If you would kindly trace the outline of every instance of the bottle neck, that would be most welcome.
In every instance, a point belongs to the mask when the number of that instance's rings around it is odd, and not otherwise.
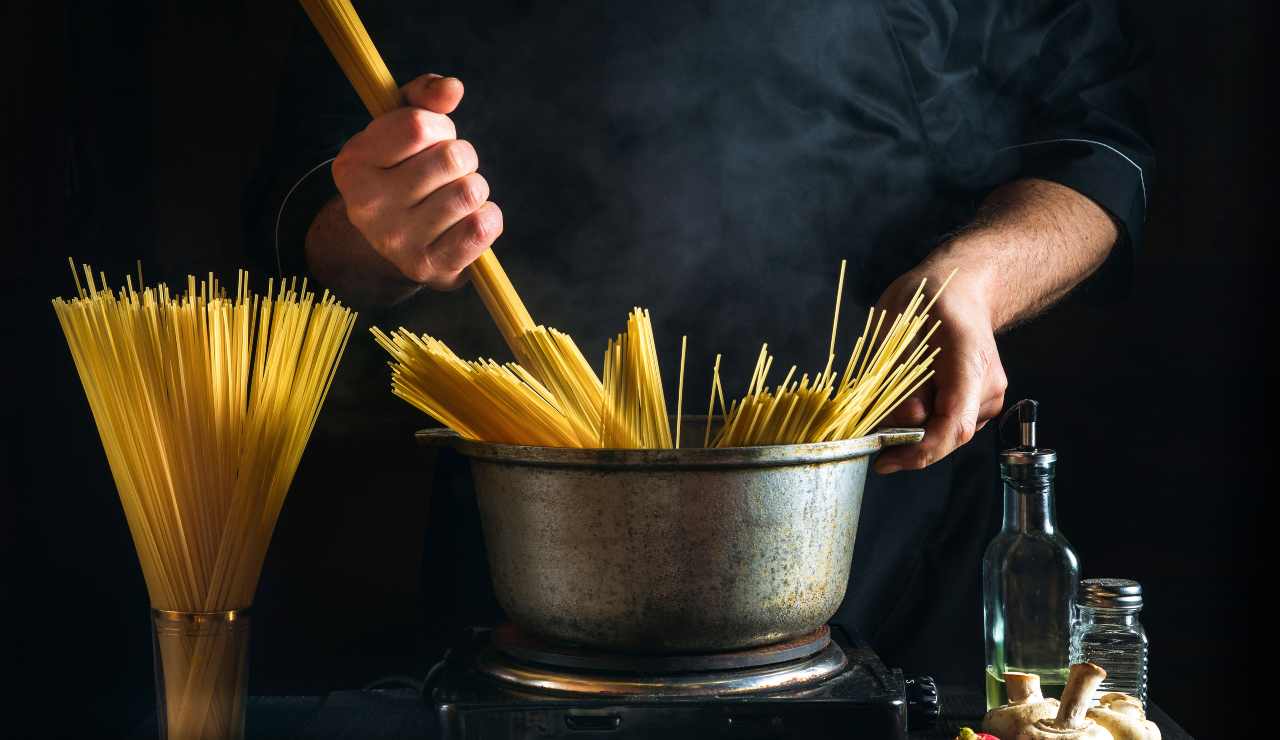
[[[1031,482],[1027,481],[1014,481],[1004,478],[1004,512],[1003,529],[1013,531],[1052,534],[1056,531],[1056,516],[1053,493],[1053,485],[1051,480]]]

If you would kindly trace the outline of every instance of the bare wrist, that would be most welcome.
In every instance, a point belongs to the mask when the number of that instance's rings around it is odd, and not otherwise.
[[[998,266],[974,235],[960,235],[938,248],[913,271],[917,283],[920,278],[927,278],[926,293],[935,292],[950,275],[951,279],[946,289],[949,303],[962,302],[968,307],[969,315],[980,317],[990,323],[993,330],[998,330],[1005,320],[999,308],[1001,292]]]
[[[309,269],[323,285],[352,305],[362,307],[393,305],[416,294],[422,286],[410,280],[376,251],[346,217],[345,207],[340,197],[335,197],[320,210],[308,231],[305,244],[305,253]]]

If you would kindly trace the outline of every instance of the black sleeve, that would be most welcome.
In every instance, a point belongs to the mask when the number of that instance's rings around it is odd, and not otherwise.
[[[1038,177],[1061,183],[1091,198],[1111,215],[1119,227],[1121,244],[1137,245],[1142,237],[1154,161],[1139,95],[1145,59],[1131,29],[1114,1],[1104,0],[884,0],[888,26],[898,43],[903,64],[917,102],[923,129],[931,147],[941,181],[954,192],[979,199],[995,185],[1022,177]]]
[[[321,206],[337,194],[329,164],[346,140],[369,124],[369,115],[300,7],[296,12],[290,47],[276,103],[274,130],[256,172],[245,192],[243,208],[246,245],[254,270],[266,275],[307,276],[304,249],[305,235]]]
[[[994,135],[1005,137],[994,152],[996,166],[1008,169],[1016,177],[1036,177],[1058,182],[1092,199],[1115,219],[1121,233],[1120,241],[1134,248],[1142,241],[1155,159],[1146,134],[1145,114],[1138,95],[1145,66],[1141,52],[1117,4],[1108,0],[1020,0],[984,4],[978,17],[981,55],[976,69],[992,92],[989,103],[1006,109],[987,111]]]

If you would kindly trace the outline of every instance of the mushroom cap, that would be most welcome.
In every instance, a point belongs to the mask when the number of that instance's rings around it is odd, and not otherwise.
[[[1042,720],[1022,728],[1015,740],[1114,740],[1111,733],[1096,722],[1089,722],[1081,727],[1072,729],[1060,728],[1055,725],[1053,720]]]
[[[1104,706],[1099,706],[1088,709],[1087,717],[1093,720],[1098,725],[1106,728],[1115,740],[1160,740],[1161,736],[1159,728],[1152,722],[1147,720],[1140,714],[1136,716],[1125,711],[1120,711]],[[1128,709],[1129,702],[1114,702],[1111,706],[1119,705]],[[1141,705],[1137,704],[1140,712]]]
[[[1105,708],[1141,719],[1147,718],[1141,701],[1127,694],[1118,692],[1110,692],[1099,697],[1099,705]]]
[[[1054,719],[1059,709],[1059,701],[1055,699],[1049,699],[1032,703],[1008,704],[989,710],[982,721],[982,730],[1004,740],[1015,740],[1022,728],[1041,720]]]

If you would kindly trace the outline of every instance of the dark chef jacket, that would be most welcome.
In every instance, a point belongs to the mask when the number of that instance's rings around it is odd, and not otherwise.
[[[1020,177],[1041,177],[1067,185],[1097,202],[1117,221],[1122,240],[1104,273],[1118,274],[1141,237],[1153,162],[1133,93],[1140,62],[1118,9],[1104,0],[681,1],[532,3],[515,0],[376,3],[358,3],[373,38],[401,83],[428,71],[458,76],[467,94],[454,118],[461,136],[473,142],[507,226],[495,249],[537,321],[569,331],[593,358],[635,305],[651,307],[668,387],[673,384],[681,334],[689,335],[688,412],[704,409],[711,358],[723,352],[729,390],[744,387],[760,342],[768,341],[780,367],[823,365],[839,259],[849,259],[842,351],[849,352],[867,305],[949,233],[966,224],[992,186]],[[846,602],[837,619],[860,630],[892,665],[972,678],[981,668],[980,560],[997,508],[989,438],[928,469],[869,481]],[[357,335],[349,350],[316,435],[347,439],[348,459],[309,459],[295,488],[323,484],[324,470],[410,457],[403,474],[413,496],[427,489],[419,482],[434,469],[422,575],[429,647],[456,625],[496,620],[465,467],[444,458],[433,468],[403,440],[430,421],[389,395],[385,358],[367,337]],[[369,118],[301,13],[279,104],[276,139],[249,200],[249,229],[273,269],[304,273],[302,238],[319,205],[336,192],[325,161]],[[463,355],[509,356],[473,291],[423,295],[367,320],[388,327],[403,325],[444,339]],[[367,605],[382,620],[390,606]]]

